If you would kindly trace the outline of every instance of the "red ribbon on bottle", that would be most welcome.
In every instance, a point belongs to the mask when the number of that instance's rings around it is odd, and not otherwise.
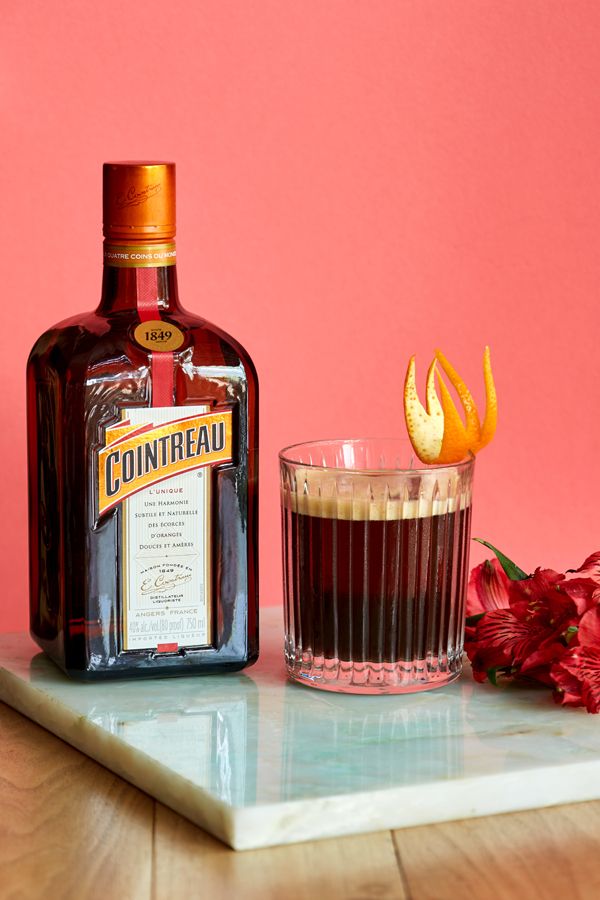
[[[150,354],[151,366],[151,403],[153,407],[174,406],[174,359],[173,352],[167,351],[154,351]],[[158,269],[151,267],[137,269],[137,308],[141,322],[161,319],[158,297]]]

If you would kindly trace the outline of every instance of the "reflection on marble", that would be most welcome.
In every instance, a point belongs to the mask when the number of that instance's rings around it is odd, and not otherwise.
[[[314,794],[327,795],[334,784],[338,792],[372,791],[401,784],[460,777],[464,767],[462,749],[464,726],[464,707],[458,694],[441,696],[438,702],[412,704],[412,698],[405,704],[391,704],[387,696],[364,696],[365,704],[357,704],[355,696],[312,691],[289,683],[285,689],[284,739],[282,750],[285,777],[281,780],[282,799],[302,799],[308,781]],[[316,748],[307,758],[306,746]]]
[[[469,675],[442,690],[403,696],[361,696],[324,693],[286,682],[282,656],[282,611],[268,609],[262,616],[262,654],[259,663],[244,674],[88,684],[71,683],[24,635],[0,635],[0,698],[236,848],[242,849],[600,797],[600,728],[598,720],[582,711],[556,708],[546,691],[493,688],[474,684]]]

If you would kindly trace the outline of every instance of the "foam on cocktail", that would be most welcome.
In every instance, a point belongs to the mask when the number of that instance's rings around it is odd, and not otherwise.
[[[394,483],[394,473],[353,474],[334,470],[306,468],[296,470],[294,483],[285,482],[282,488],[282,502],[290,511],[322,518],[362,521],[394,521],[444,515],[469,507],[471,503],[471,492],[470,479],[465,479],[459,470],[415,470],[415,491],[411,497],[411,487],[404,475],[398,476],[402,481],[402,485]]]

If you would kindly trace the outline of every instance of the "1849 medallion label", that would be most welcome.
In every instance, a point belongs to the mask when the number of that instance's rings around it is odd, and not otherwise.
[[[154,352],[159,351],[174,351],[180,348],[184,341],[184,333],[175,325],[169,322],[162,320],[150,320],[142,322],[135,327],[134,334],[135,340],[138,344],[146,349]]]

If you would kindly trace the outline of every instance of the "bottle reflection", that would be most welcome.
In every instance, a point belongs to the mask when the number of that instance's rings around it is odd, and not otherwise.
[[[140,690],[141,685],[123,681],[79,688],[76,695],[71,682],[56,668],[51,691],[60,698],[61,691],[68,692],[68,702],[87,720],[141,753],[204,789],[221,801],[233,805],[247,805],[256,802],[256,782],[258,690],[253,680],[243,675],[195,679],[157,679],[145,690]],[[31,660],[30,675],[32,685],[38,680],[48,686],[49,660],[40,654]]]

